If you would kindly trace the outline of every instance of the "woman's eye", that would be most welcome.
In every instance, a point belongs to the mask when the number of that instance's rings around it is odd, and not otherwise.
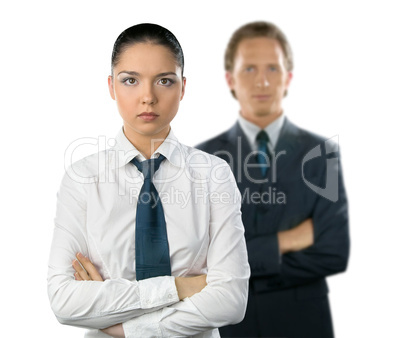
[[[160,84],[164,86],[169,86],[173,84],[174,83],[171,79],[165,78],[163,78],[159,80],[158,83],[159,84]]]
[[[278,70],[276,66],[270,66],[269,69],[269,71],[274,72],[276,72]]]
[[[249,67],[248,67],[244,70],[247,72],[252,72],[254,69],[255,68],[251,66]]]
[[[137,80],[133,78],[127,78],[123,80],[123,83],[127,85],[135,85],[137,82]]]

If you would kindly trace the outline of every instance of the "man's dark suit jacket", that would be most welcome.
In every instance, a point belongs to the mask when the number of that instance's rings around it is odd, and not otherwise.
[[[344,187],[337,145],[321,137],[299,128],[286,118],[275,149],[276,169],[272,160],[265,183],[247,139],[238,122],[226,132],[197,146],[200,149],[225,159],[230,165],[236,178],[242,198],[242,213],[251,271],[249,299],[245,319],[239,324],[220,328],[222,337],[273,337],[320,338],[333,337],[333,331],[328,296],[328,289],[325,277],[346,270],[349,252],[348,216],[346,195]],[[280,255],[277,236],[277,232],[297,226],[308,218],[312,218],[314,227],[314,245],[301,251]]]

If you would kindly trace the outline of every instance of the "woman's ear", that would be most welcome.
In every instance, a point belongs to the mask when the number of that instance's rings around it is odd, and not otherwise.
[[[185,93],[186,81],[186,77],[183,77],[182,84],[182,93],[180,98],[180,102],[183,98]]]
[[[114,91],[113,78],[110,74],[108,77],[108,82],[109,92],[112,99],[115,100],[115,95]]]

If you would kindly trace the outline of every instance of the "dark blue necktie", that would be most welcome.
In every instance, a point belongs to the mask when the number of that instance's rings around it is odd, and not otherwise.
[[[268,167],[270,160],[267,160],[267,158],[270,159],[270,154],[268,148],[269,137],[265,130],[261,130],[257,135],[257,138],[256,136],[258,150],[257,157],[257,161],[260,165],[261,172],[263,177],[265,177],[267,173]]]
[[[135,249],[136,269],[136,279],[140,280],[148,278],[167,275],[171,275],[171,269],[168,243],[166,225],[162,204],[160,200],[159,195],[152,181],[152,176],[158,169],[161,163],[166,158],[160,154],[158,158],[148,160],[141,162],[134,158],[131,162],[141,171],[144,177],[144,182],[139,195],[137,204],[136,221]]]

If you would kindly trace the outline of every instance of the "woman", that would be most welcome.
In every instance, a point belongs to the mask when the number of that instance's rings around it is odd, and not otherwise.
[[[74,163],[64,176],[59,192],[54,234],[49,262],[48,291],[52,308],[60,323],[89,328],[86,337],[151,337],[180,336],[219,337],[217,327],[241,321],[244,315],[247,297],[249,270],[240,214],[240,197],[229,166],[218,158],[182,144],[176,139],[169,125],[176,114],[185,91],[186,80],[183,76],[184,63],[183,52],[175,36],[165,28],[152,24],[142,24],[127,28],[116,40],[112,55],[112,73],[108,79],[110,95],[116,102],[124,126],[117,135],[115,147]],[[147,237],[156,228],[160,237]],[[144,171],[147,166],[154,169],[150,177]],[[143,228],[146,222],[152,223],[151,228]],[[77,253],[77,260],[71,262]]]

